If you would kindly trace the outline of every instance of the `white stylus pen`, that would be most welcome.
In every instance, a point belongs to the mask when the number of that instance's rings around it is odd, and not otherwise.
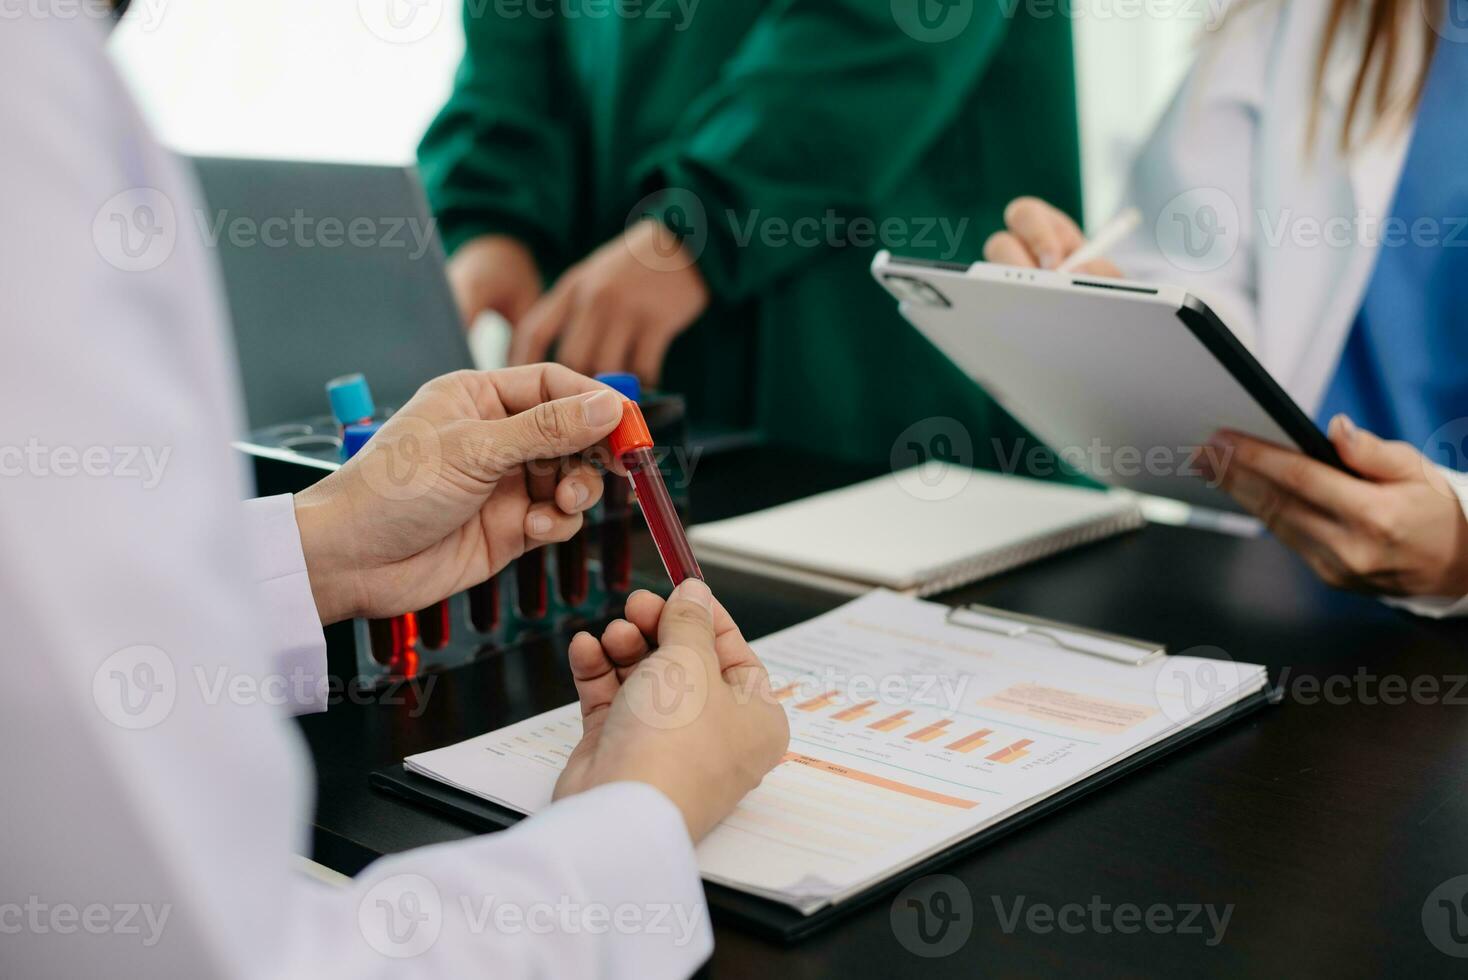
[[[1119,213],[1101,229],[1097,235],[1059,264],[1054,271],[1061,272],[1069,272],[1076,268],[1104,255],[1138,226],[1142,217],[1141,213],[1136,207],[1128,207]]]

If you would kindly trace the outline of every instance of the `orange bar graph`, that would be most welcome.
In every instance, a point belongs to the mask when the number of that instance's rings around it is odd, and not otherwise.
[[[833,715],[834,721],[848,722],[857,720],[869,713],[871,707],[877,703],[876,701],[867,701],[852,706]]]
[[[799,711],[810,712],[819,710],[833,703],[838,695],[837,691],[830,691],[817,697],[801,703],[796,706]]]
[[[1029,745],[1033,744],[1033,740],[1027,739],[1022,739],[986,757],[990,761],[1007,764],[1015,761],[1029,754],[1026,749]]]
[[[815,758],[794,753],[786,753],[781,763],[800,765],[832,775],[845,778],[931,802],[964,809],[972,809],[980,804],[976,801],[953,797],[927,789],[903,783]]]
[[[867,725],[869,729],[885,732],[891,731],[902,726],[907,718],[912,714],[912,710],[904,710]]]
[[[947,745],[948,749],[964,753],[970,752],[987,743],[988,737],[994,733],[992,729],[982,729],[954,742]]]
[[[934,740],[942,735],[951,722],[948,718],[926,726],[908,735],[908,739],[921,742],[926,742]]]
[[[798,687],[798,683],[792,683],[773,692],[773,697],[778,701],[784,701],[793,695],[796,691]]]

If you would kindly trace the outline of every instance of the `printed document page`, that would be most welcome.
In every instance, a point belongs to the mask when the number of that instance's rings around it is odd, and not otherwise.
[[[837,902],[1187,727],[1219,723],[1236,702],[1264,688],[1265,668],[1223,660],[1170,656],[1136,666],[1070,651],[1033,637],[1015,638],[947,621],[948,606],[878,590],[822,616],[754,642],[792,726],[787,757],[697,849],[704,878],[791,905],[807,914]],[[523,813],[548,806],[557,776],[580,735],[580,709],[574,703],[489,734],[406,759],[407,768]]]

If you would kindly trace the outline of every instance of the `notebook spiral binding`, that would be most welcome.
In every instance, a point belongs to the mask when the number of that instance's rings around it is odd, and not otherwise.
[[[1139,509],[1133,508],[1104,521],[1083,523],[1062,531],[1015,544],[978,559],[969,559],[939,568],[916,594],[920,597],[935,595],[1080,546],[1102,540],[1144,526],[1145,520]]]

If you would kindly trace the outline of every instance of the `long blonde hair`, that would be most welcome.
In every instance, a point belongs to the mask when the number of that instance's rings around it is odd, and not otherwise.
[[[1329,59],[1336,44],[1342,43],[1343,27],[1351,17],[1365,16],[1367,27],[1340,137],[1342,151],[1349,151],[1353,126],[1365,106],[1375,121],[1380,121],[1390,107],[1391,82],[1404,48],[1418,40],[1407,37],[1408,23],[1414,22],[1420,25],[1423,54],[1422,64],[1413,85],[1410,107],[1415,110],[1424,90],[1437,36],[1422,0],[1330,0],[1330,8],[1321,45],[1316,57],[1315,80],[1315,101],[1308,127],[1307,145],[1313,145]],[[1418,8],[1423,16],[1411,16],[1408,8]],[[1437,16],[1444,16],[1447,8],[1443,2]]]

